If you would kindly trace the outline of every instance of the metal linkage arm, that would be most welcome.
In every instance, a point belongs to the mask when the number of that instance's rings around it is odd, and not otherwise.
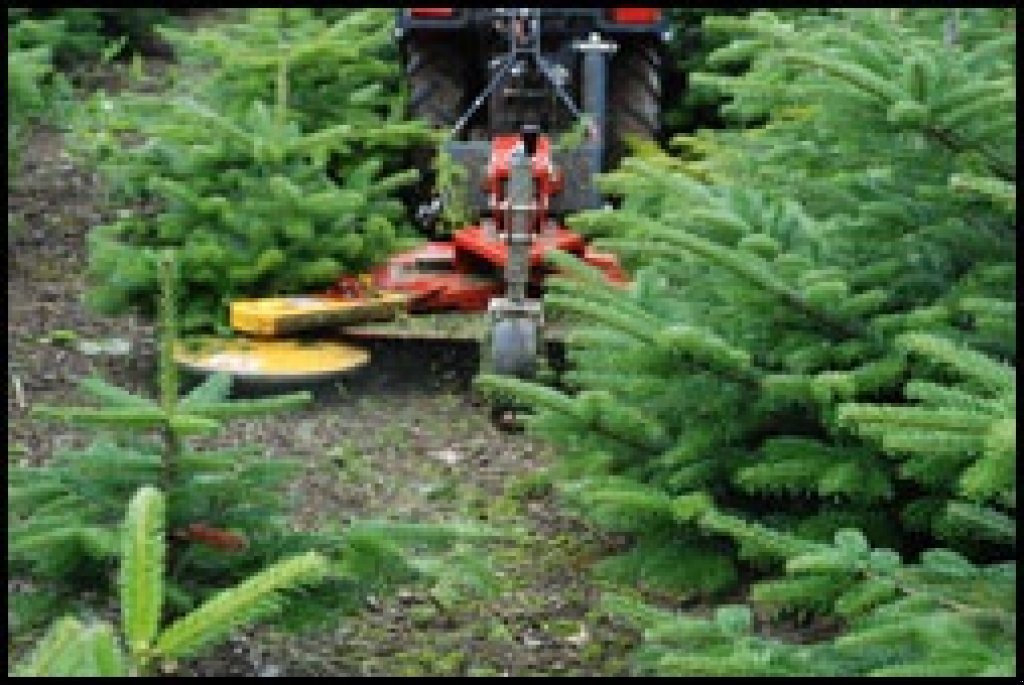
[[[507,205],[507,258],[505,270],[506,288],[506,297],[516,302],[522,302],[526,296],[526,288],[529,276],[529,255],[532,238],[531,224],[536,208],[531,160],[521,144],[511,155],[506,199]]]
[[[483,92],[475,99],[467,112],[461,116],[450,132],[450,139],[454,141],[471,118],[505,80],[516,65],[521,64],[520,56],[524,55],[528,59],[532,59],[538,70],[546,79],[554,90],[559,100],[572,114],[576,120],[583,118],[583,113],[569,95],[556,77],[550,64],[542,55],[540,50],[539,19],[536,15],[537,10],[525,10],[525,14],[509,22],[508,33],[509,51],[503,58],[495,74]]]
[[[456,123],[450,133],[450,139],[455,140],[458,135],[469,120],[484,103],[490,95],[505,78],[513,65],[518,61],[514,53],[510,53],[504,57],[499,69],[486,88],[474,101],[470,108]]]

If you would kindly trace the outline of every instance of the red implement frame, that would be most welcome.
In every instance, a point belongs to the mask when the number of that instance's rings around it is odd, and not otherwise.
[[[508,204],[505,194],[511,153],[522,141],[522,136],[515,134],[497,136],[493,139],[485,184],[492,218],[456,231],[450,242],[432,242],[395,256],[371,272],[373,286],[382,290],[401,292],[410,295],[410,310],[419,312],[453,310],[486,312],[490,298],[502,295],[504,291],[503,273],[507,257],[507,247],[503,235]],[[572,254],[602,271],[609,283],[624,284],[629,281],[614,255],[595,251],[588,247],[583,237],[548,217],[551,197],[562,189],[563,177],[552,161],[550,138],[540,135],[532,162],[537,209],[533,221],[534,236],[530,254],[530,282],[539,287],[550,270],[544,264],[545,255],[552,250],[561,250]],[[332,289],[333,294],[356,295],[360,292],[350,277],[343,277]]]

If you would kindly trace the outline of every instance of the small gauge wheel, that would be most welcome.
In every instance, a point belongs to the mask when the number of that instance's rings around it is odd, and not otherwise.
[[[538,363],[538,328],[535,321],[525,318],[510,318],[496,322],[491,333],[491,352],[492,368],[495,374],[525,378],[531,378],[536,374]]]

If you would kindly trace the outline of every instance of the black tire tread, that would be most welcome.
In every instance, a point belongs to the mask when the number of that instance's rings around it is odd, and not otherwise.
[[[466,87],[463,63],[453,46],[431,41],[410,39],[406,46],[407,54],[405,70],[410,89],[409,111],[412,116],[422,118],[439,127],[448,127],[453,125],[462,112]]]
[[[608,145],[612,164],[616,163],[626,153],[625,136],[632,136],[648,139],[657,139],[660,132],[661,106],[661,55],[655,42],[639,42],[623,43],[611,62],[609,77],[608,127],[609,131]]]

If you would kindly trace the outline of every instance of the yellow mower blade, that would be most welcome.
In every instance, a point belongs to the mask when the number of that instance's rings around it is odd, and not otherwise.
[[[372,296],[344,299],[316,296],[281,297],[237,300],[230,303],[230,324],[233,330],[249,335],[272,336],[325,326],[393,320],[399,312],[404,310],[409,296],[397,293],[381,293]]]
[[[358,347],[338,342],[313,342],[282,340],[258,340],[238,339],[228,340],[211,338],[178,342],[174,350],[175,362],[186,369],[204,375],[223,371],[244,382],[295,383],[317,382],[343,374],[366,364],[370,358],[369,352]]]

